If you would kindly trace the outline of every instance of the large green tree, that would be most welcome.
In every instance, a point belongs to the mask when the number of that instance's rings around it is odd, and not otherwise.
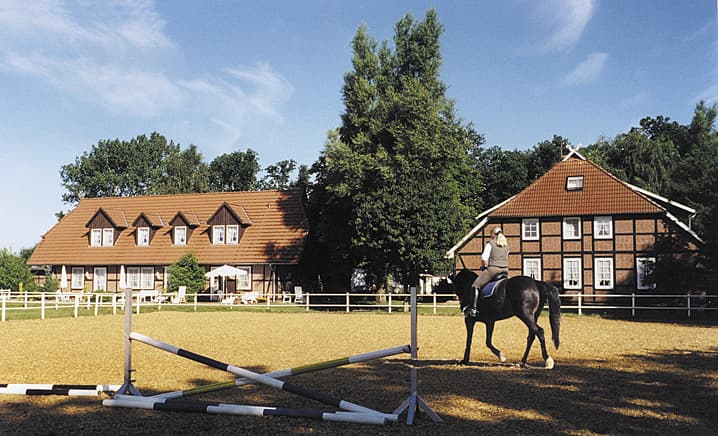
[[[408,14],[396,24],[392,51],[388,42],[378,45],[363,25],[359,28],[353,41],[353,70],[346,74],[342,92],[345,109],[339,129],[331,133],[319,160],[314,166],[316,182],[310,201],[312,217],[317,219],[313,228],[316,246],[321,252],[322,265],[339,270],[346,276],[349,267],[360,265],[380,277],[391,274],[407,283],[416,283],[421,272],[444,272],[448,266],[442,255],[468,227],[478,207],[481,180],[471,160],[471,155],[484,139],[457,118],[453,101],[445,96],[446,87],[439,77],[441,61],[439,38],[443,30],[435,11],[429,10],[423,20],[417,21]]]
[[[181,150],[180,146],[154,131],[150,136],[140,135],[128,141],[116,139],[112,140],[101,140],[89,151],[76,158],[74,163],[63,165],[60,171],[61,180],[66,192],[62,194],[62,199],[67,203],[75,203],[84,197],[123,196],[206,191],[208,187],[208,169],[196,147],[192,146],[185,150]]]

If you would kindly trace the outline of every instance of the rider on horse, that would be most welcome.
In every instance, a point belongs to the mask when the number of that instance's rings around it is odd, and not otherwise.
[[[487,243],[482,253],[482,270],[472,285],[474,297],[472,300],[472,307],[468,308],[469,312],[468,315],[475,317],[479,314],[477,308],[481,288],[502,274],[508,277],[508,258],[509,250],[507,240],[502,231],[501,227],[495,227],[492,231],[493,238]]]

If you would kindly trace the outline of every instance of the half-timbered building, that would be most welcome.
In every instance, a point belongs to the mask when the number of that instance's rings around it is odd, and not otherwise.
[[[622,181],[573,150],[570,154],[521,192],[478,215],[478,224],[447,252],[447,256],[454,259],[456,268],[480,269],[482,249],[491,237],[490,230],[499,225],[508,239],[510,250],[510,275],[526,275],[555,284],[566,292],[580,292],[586,295],[620,293],[661,288],[661,283],[655,281],[657,260],[664,256],[677,258],[694,257],[702,241],[689,225],[695,210]],[[665,243],[679,240],[683,243]]]

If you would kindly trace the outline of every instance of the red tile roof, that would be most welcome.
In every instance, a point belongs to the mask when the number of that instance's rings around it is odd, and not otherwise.
[[[299,191],[258,191],[254,192],[233,192],[132,197],[93,198],[81,200],[77,206],[45,234],[28,262],[32,265],[54,264],[81,265],[165,265],[173,263],[190,249],[202,264],[241,264],[264,263],[291,264],[298,263],[308,229]],[[211,230],[206,221],[227,202],[244,224],[251,224],[245,229],[239,244],[214,245],[210,243]],[[90,247],[88,235],[89,229],[85,226],[101,207],[110,219],[120,226],[121,232],[112,247]],[[155,233],[149,246],[136,246],[135,229],[128,221],[133,221],[143,212],[155,223],[162,223]],[[170,221],[179,211],[192,223],[196,225],[185,247],[173,245]]]
[[[659,213],[664,211],[660,206],[643,195],[633,190],[624,183],[589,160],[572,157],[564,161],[558,163],[542,176],[502,206],[489,213],[489,217],[530,217],[553,216],[608,215],[646,213]],[[571,176],[583,176],[583,189],[572,191],[566,189],[567,178]]]

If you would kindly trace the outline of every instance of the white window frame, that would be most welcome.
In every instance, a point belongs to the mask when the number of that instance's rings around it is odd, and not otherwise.
[[[186,245],[187,243],[187,227],[185,226],[176,226],[174,229],[174,245]]]
[[[596,257],[594,260],[594,289],[614,289],[614,259],[610,257]]]
[[[84,276],[85,270],[84,272],[84,267],[73,267],[71,273],[71,289],[84,289],[84,282],[85,278]]]
[[[140,267],[140,289],[154,289],[154,267]]]
[[[594,219],[594,239],[613,239],[613,221],[611,216],[595,216]]]
[[[568,176],[566,180],[566,191],[578,191],[583,190],[584,184],[584,176]]]
[[[137,229],[137,245],[140,246],[149,246],[150,231],[150,227],[140,227],[138,228]]]
[[[227,225],[226,228],[226,243],[229,244],[238,244],[239,242],[239,225]]]
[[[582,289],[583,284],[582,279],[583,272],[581,258],[579,257],[575,257],[571,258],[563,258],[563,285],[564,289]],[[574,272],[578,276],[573,277]]]
[[[656,257],[636,257],[636,285],[637,289],[642,290],[651,289],[655,289],[656,285],[655,283],[651,284],[646,284],[645,281],[647,274],[645,270],[645,265],[651,263],[655,270],[656,261]]]
[[[243,275],[239,273],[236,277],[236,290],[252,290],[252,266],[237,266],[235,267],[241,270],[244,270],[248,273]]]
[[[100,228],[92,228],[91,231],[90,246],[95,247],[103,246],[102,245],[102,229]]]
[[[540,223],[538,218],[527,218],[522,220],[521,231],[522,236],[522,240],[529,241],[540,240]],[[534,225],[536,229],[533,229]],[[535,230],[535,235],[533,234]]]
[[[114,242],[114,229],[110,228],[103,228],[102,231],[102,245],[105,246],[113,246]]]
[[[541,258],[523,258],[523,275],[531,277],[538,281],[542,281],[542,265]],[[536,275],[531,273],[536,270]]]
[[[93,292],[102,291],[107,291],[107,267],[94,267],[93,276]]]
[[[140,289],[140,267],[127,267],[127,277],[126,279],[128,288],[133,289]]]
[[[221,244],[225,244],[226,238],[225,230],[225,226],[223,225],[216,225],[212,226],[212,243],[216,245]]]
[[[562,235],[564,240],[577,240],[581,239],[581,217],[564,217],[562,225]],[[573,227],[577,232],[577,234],[573,233],[573,231],[570,235],[568,231],[572,229],[569,223],[575,220],[577,225]]]

